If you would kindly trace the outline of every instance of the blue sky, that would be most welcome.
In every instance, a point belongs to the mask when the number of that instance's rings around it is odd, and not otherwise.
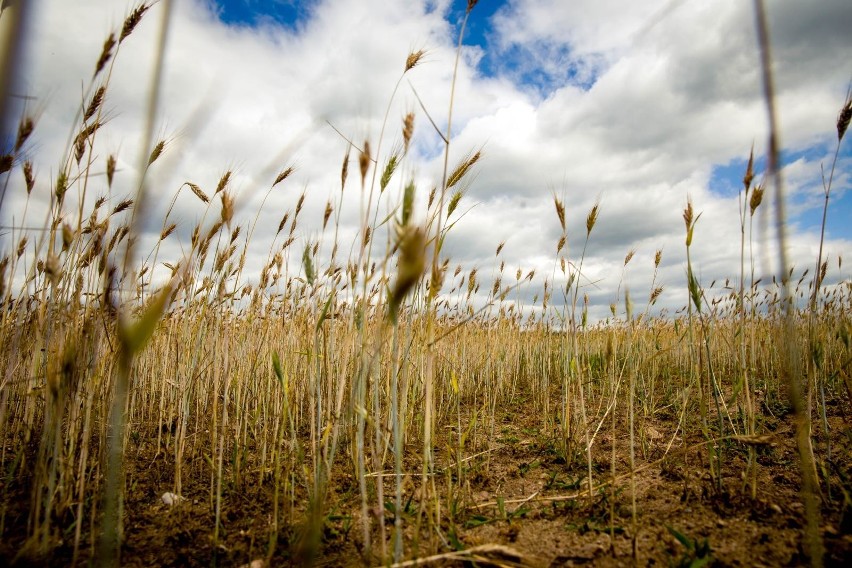
[[[739,266],[738,194],[749,150],[754,144],[760,180],[766,137],[766,119],[750,3],[656,0],[480,0],[468,25],[453,106],[452,164],[471,151],[483,150],[444,248],[452,263],[493,274],[495,245],[505,240],[500,260],[510,269],[537,270],[527,299],[540,292],[544,279],[561,279],[554,252],[561,230],[552,206],[554,193],[566,203],[570,254],[581,249],[587,212],[599,200],[600,214],[584,263],[593,316],[605,316],[618,293],[625,253],[636,250],[627,278],[633,292],[651,284],[654,251],[664,250],[659,280],[667,289],[658,305],[674,309],[686,304],[682,211],[688,198],[702,215],[693,243],[692,258],[703,279],[725,281]],[[354,141],[370,140],[375,149],[390,96],[411,50],[426,49],[422,64],[406,73],[392,102],[380,164],[399,143],[399,122],[408,111],[416,114],[414,143],[394,185],[380,197],[379,211],[395,208],[403,184],[413,179],[419,188],[418,215],[425,216],[426,195],[441,174],[443,148],[414,92],[437,123],[445,124],[459,24],[467,2],[459,0],[412,0],[379,4],[368,0],[263,1],[259,0],[181,0],[174,3],[161,100],[155,131],[168,141],[164,165],[151,170],[152,203],[150,239],[156,240],[165,209],[184,180],[211,191],[225,170],[233,169],[232,185],[246,224],[258,219],[245,273],[258,272],[275,240],[275,228],[303,190],[306,196],[296,244],[320,243],[320,257],[331,253],[320,223],[328,200],[338,198],[340,165],[347,143],[329,124]],[[852,77],[852,5],[846,0],[821,0],[816,6],[795,0],[769,2],[790,221],[788,252],[795,266],[810,266],[815,258],[822,205],[819,164],[829,167],[836,140],[835,121]],[[14,170],[1,224],[41,224],[50,201],[50,185],[80,104],[80,93],[109,32],[124,20],[126,5],[112,0],[41,0],[28,35],[31,61],[23,84],[38,124],[25,152],[41,180],[27,201],[19,172]],[[117,201],[133,192],[146,89],[162,8],[159,2],[120,50],[106,103],[109,120],[99,133],[97,156],[117,155],[120,168],[110,198]],[[852,248],[852,149],[848,138],[844,143],[829,210],[827,255],[833,259]],[[160,252],[163,261],[177,262],[200,215],[197,201],[180,195],[171,214],[179,227]],[[346,187],[340,205],[340,242],[358,240],[359,190]],[[269,178],[291,163],[296,172],[264,201]],[[770,239],[759,247],[762,270],[774,271],[775,244]],[[771,194],[759,211],[760,227],[772,218]],[[109,192],[96,177],[90,195]],[[829,273],[828,280],[849,278],[844,270]]]
[[[311,10],[318,0],[215,0],[220,19],[227,24],[253,26],[270,19],[288,28],[297,28],[299,24],[310,17]],[[495,12],[507,3],[503,0],[481,0],[470,14],[466,35],[466,43],[487,47],[488,37],[491,32],[490,21]],[[452,22],[460,23],[466,10],[466,2],[454,2],[446,18]]]
[[[819,231],[822,223],[824,198],[824,192],[820,175],[815,175],[808,187],[808,193],[799,193],[787,197],[793,207],[791,213],[792,219],[804,230]],[[840,178],[839,183],[832,183],[833,189],[829,196],[829,207],[826,219],[826,231],[830,236],[849,238],[852,234],[852,196],[848,190],[848,180],[844,185],[844,180]],[[743,188],[743,178],[748,159],[744,157],[723,165],[714,165],[709,184],[710,190],[725,196],[737,195]],[[828,180],[836,146],[818,144],[803,149],[782,151],[781,160],[783,164],[805,163],[822,167]],[[852,162],[852,144],[841,144],[837,162]],[[761,172],[765,172],[766,160],[764,156],[757,156],[753,169],[758,173],[754,183],[761,183]],[[835,169],[835,177],[848,176],[848,171]]]
[[[308,1],[268,0],[217,0],[215,3],[219,10],[219,16],[223,22],[230,24],[254,26],[268,19],[288,27],[294,28],[308,17],[312,2]]]

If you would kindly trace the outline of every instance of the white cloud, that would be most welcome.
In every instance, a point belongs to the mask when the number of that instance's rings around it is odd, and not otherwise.
[[[554,193],[566,201],[571,256],[582,249],[587,211],[600,198],[600,218],[591,236],[585,264],[596,317],[605,317],[620,281],[626,251],[638,249],[627,275],[637,303],[648,295],[655,249],[664,249],[659,283],[668,287],[659,303],[673,308],[685,304],[682,210],[689,195],[703,215],[696,230],[694,260],[703,281],[738,276],[739,226],[737,199],[709,191],[712,166],[745,159],[752,144],[762,154],[767,129],[750,3],[584,1],[574,2],[516,0],[499,10],[493,21],[492,58],[507,57],[502,75],[485,76],[475,66],[484,54],[480,46],[465,47],[456,87],[451,165],[470,150],[485,149],[458,212],[468,211],[451,231],[446,250],[454,262],[481,268],[480,279],[491,273],[497,242],[508,241],[502,255],[508,275],[519,267],[538,270],[529,297],[553,271],[559,228],[552,201]],[[151,234],[159,233],[164,212],[183,181],[193,181],[211,195],[221,174],[232,169],[242,224],[251,224],[275,174],[292,163],[298,171],[270,194],[261,212],[249,255],[249,273],[255,275],[266,258],[281,217],[306,193],[292,256],[297,265],[305,239],[322,240],[327,255],[332,234],[321,235],[321,219],[328,199],[337,204],[345,142],[327,124],[327,120],[357,144],[369,138],[375,150],[386,107],[409,52],[426,49],[423,62],[404,77],[389,112],[380,165],[400,142],[400,120],[408,110],[417,113],[414,153],[380,200],[380,218],[398,201],[403,181],[417,179],[421,220],[428,190],[436,184],[442,168],[441,142],[414,96],[415,90],[437,124],[445,129],[454,58],[454,26],[445,20],[449,2],[392,2],[381,5],[359,0],[328,0],[314,4],[297,28],[228,26],[220,22],[207,1],[176,0],[171,26],[156,134],[169,140],[164,158],[151,171]],[[19,172],[14,172],[2,224],[40,224],[74,115],[107,33],[121,25],[127,5],[106,0],[73,3],[42,0],[34,14],[30,36],[31,64],[24,83],[41,113],[29,152],[40,176],[25,222]],[[851,8],[845,0],[824,0],[814,6],[786,0],[769,4],[783,144],[794,151],[812,148],[827,162],[835,141],[834,122],[852,72]],[[145,108],[162,5],[155,5],[120,51],[104,109],[110,120],[100,134],[95,171],[102,171],[108,152],[120,155],[113,202],[133,193]],[[819,161],[803,159],[786,167],[788,191],[796,197],[794,214],[820,205]],[[173,261],[187,248],[189,232],[205,215],[203,204],[184,187],[170,216],[180,227],[159,256]],[[355,151],[341,211],[342,255],[355,239],[361,200]],[[813,264],[819,237],[791,226],[789,254],[800,268]],[[849,159],[844,160],[837,181],[837,198],[848,200]],[[549,78],[535,89],[512,81],[538,72]],[[828,244],[830,255],[850,248],[849,232]],[[106,194],[103,177],[95,177],[89,195]],[[771,242],[758,248],[768,256],[775,246]]]

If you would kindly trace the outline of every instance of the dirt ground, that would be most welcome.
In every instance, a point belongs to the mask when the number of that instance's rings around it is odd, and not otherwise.
[[[758,462],[756,494],[753,498],[745,477],[748,448],[743,442],[728,440],[723,448],[722,480],[711,479],[708,447],[699,433],[674,437],[676,418],[659,415],[638,425],[636,471],[632,484],[629,473],[629,436],[621,423],[614,441],[608,424],[597,433],[593,448],[593,496],[586,493],[588,469],[584,459],[566,460],[555,437],[535,430],[537,419],[520,404],[498,420],[491,450],[466,452],[461,483],[455,478],[459,468],[435,477],[440,502],[441,528],[426,529],[424,514],[417,513],[420,478],[405,480],[405,547],[407,558],[436,556],[430,565],[463,565],[462,554],[479,566],[627,566],[796,566],[805,563],[802,545],[804,510],[799,493],[800,478],[791,416],[764,416],[764,426],[769,433],[754,444]],[[242,487],[224,487],[219,545],[213,546],[214,511],[209,473],[185,480],[182,503],[166,506],[160,496],[172,488],[174,467],[168,455],[154,459],[154,442],[142,440],[127,450],[128,486],[122,566],[241,566],[267,557],[273,496],[271,483],[246,482]],[[822,496],[822,533],[828,566],[852,566],[852,433],[848,419],[848,402],[839,401],[828,408],[832,461],[818,458]],[[365,560],[361,547],[360,499],[357,481],[348,474],[338,473],[333,477],[321,547],[314,563],[319,566],[382,565],[376,554]],[[0,565],[70,565],[73,553],[73,519],[59,519],[57,525],[70,527],[56,536],[49,557],[33,555],[24,545],[30,496],[25,480],[3,478],[0,485],[5,496]],[[279,529],[275,552],[268,565],[300,565],[305,559],[298,555],[301,527],[297,524]],[[88,565],[92,541],[90,526],[85,526],[78,565]],[[826,435],[815,425],[814,442],[818,456],[826,456]],[[446,445],[436,450],[437,469],[453,464]],[[393,514],[390,508],[385,517],[388,539],[392,532]],[[305,501],[297,496],[295,518],[302,517]],[[614,442],[617,481],[610,484]],[[633,521],[631,487],[635,487],[636,517]],[[200,464],[188,464],[187,471],[204,471]],[[391,501],[392,481],[387,481],[386,500]],[[411,471],[420,467],[411,455]],[[374,530],[374,547],[378,548],[378,530]],[[452,554],[457,548],[474,552]],[[445,482],[452,479],[452,493]]]

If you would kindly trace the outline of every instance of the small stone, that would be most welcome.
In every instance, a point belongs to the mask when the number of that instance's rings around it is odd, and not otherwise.
[[[163,503],[168,506],[172,506],[184,500],[183,496],[170,492],[166,492],[160,497]]]

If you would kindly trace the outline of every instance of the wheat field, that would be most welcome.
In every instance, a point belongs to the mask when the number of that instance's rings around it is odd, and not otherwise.
[[[653,309],[668,285],[656,277],[664,251],[645,259],[627,244],[621,277],[635,263],[653,265],[655,277],[642,288],[621,286],[605,320],[591,322],[583,272],[586,248],[607,208],[595,203],[581,227],[569,226],[564,198],[553,194],[551,218],[530,220],[561,227],[551,251],[554,278],[533,290],[535,269],[507,268],[497,242],[492,267],[466,268],[443,252],[484,151],[474,150],[451,163],[453,92],[444,131],[444,175],[430,188],[416,186],[407,164],[416,113],[388,118],[378,139],[346,139],[348,150],[327,165],[339,174],[338,200],[320,204],[322,232],[305,236],[298,229],[311,195],[296,188],[268,249],[253,242],[260,212],[244,224],[234,214],[242,208],[227,168],[214,188],[188,182],[170,190],[170,208],[162,220],[145,215],[151,189],[145,180],[171,148],[150,123],[134,195],[126,199],[112,186],[118,159],[101,144],[112,71],[139,23],[161,6],[137,5],[102,46],[55,178],[40,177],[26,150],[39,114],[20,115],[14,142],[0,160],[0,180],[6,191],[49,196],[49,213],[42,227],[11,227],[0,262],[0,560],[7,565],[129,566],[428,565],[523,566],[661,564],[841,565],[852,557],[852,439],[849,426],[852,391],[852,281],[824,285],[827,273],[841,270],[843,258],[817,257],[810,268],[784,267],[772,281],[755,280],[753,217],[775,191],[777,161],[758,173],[750,156],[740,192],[741,261],[725,283],[703,283],[693,269],[689,249],[702,232],[700,206],[687,200],[682,211],[687,304],[672,314]],[[344,191],[361,194],[358,239],[350,244],[339,235]],[[186,232],[169,216],[178,199],[193,201],[200,221]],[[287,187],[295,166],[287,164],[264,178],[266,195]],[[852,97],[838,103],[837,148],[841,147],[852,113]],[[426,51],[415,50],[400,57],[403,78],[417,71]],[[162,227],[154,244],[140,238],[143,226]],[[246,267],[251,254],[267,258],[257,273]],[[182,256],[168,257],[163,244],[179,242]]]

